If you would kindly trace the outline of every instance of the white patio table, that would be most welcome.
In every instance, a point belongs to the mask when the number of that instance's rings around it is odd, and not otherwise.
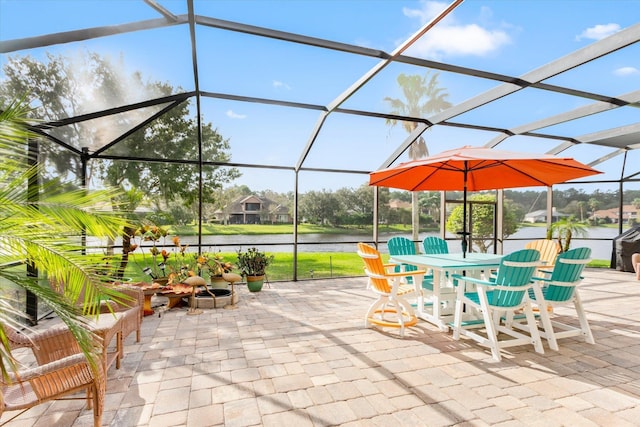
[[[423,296],[418,297],[416,312],[418,317],[437,326],[443,331],[448,331],[449,327],[447,323],[453,320],[453,315],[455,306],[456,292],[449,278],[455,273],[480,278],[484,274],[488,275],[491,270],[498,268],[503,255],[482,253],[466,253],[465,257],[460,253],[442,254],[396,255],[390,256],[390,262],[414,265],[421,269],[433,271],[433,293],[429,301],[425,301]],[[422,284],[423,275],[416,275],[413,283]]]

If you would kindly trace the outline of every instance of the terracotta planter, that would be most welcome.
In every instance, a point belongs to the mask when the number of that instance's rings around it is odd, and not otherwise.
[[[247,284],[248,288],[250,292],[257,292],[261,291],[264,283],[264,279],[265,277],[266,276],[263,275],[259,276],[246,276]]]

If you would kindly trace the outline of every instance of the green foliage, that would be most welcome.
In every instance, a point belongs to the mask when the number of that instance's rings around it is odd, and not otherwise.
[[[38,179],[44,168],[28,165],[35,160],[28,157],[26,148],[28,139],[34,140],[40,137],[29,131],[28,110],[26,103],[16,101],[0,107],[0,153],[3,159],[0,167],[0,280],[15,284],[36,295],[41,301],[49,306],[70,329],[85,352],[93,351],[93,340],[90,332],[81,325],[80,314],[97,315],[101,299],[106,297],[121,301],[124,297],[103,284],[112,281],[102,263],[82,254],[81,235],[115,238],[120,229],[128,225],[124,215],[114,212],[100,212],[96,206],[104,206],[119,195],[118,191],[109,190],[94,192],[73,189],[64,183],[52,181],[40,186]],[[0,303],[0,322],[7,327],[20,328],[15,316],[23,315],[15,307],[20,305],[4,295]],[[0,369],[5,375],[8,369],[15,369],[4,330],[0,328]],[[64,285],[64,295],[54,292],[48,284],[42,285],[38,278],[29,276],[25,269],[25,261],[51,280]],[[10,268],[6,265],[22,265],[23,269]],[[79,302],[78,297],[84,291],[85,299]],[[82,303],[82,311],[76,308],[76,302]]]
[[[397,78],[397,82],[403,93],[404,99],[385,97],[384,101],[390,105],[392,114],[421,118],[425,118],[451,107],[453,105],[446,99],[449,95],[445,88],[439,86],[439,73],[428,71],[424,76],[399,74]],[[419,159],[429,156],[429,151],[425,140],[422,134],[409,145],[408,154],[410,159]],[[419,197],[419,192],[411,192],[412,214],[411,212],[412,234],[413,240],[417,240],[420,226]],[[401,121],[402,127],[409,135],[418,127],[418,123],[414,121]],[[386,119],[386,124],[393,127],[399,122],[394,119]]]
[[[449,108],[452,104],[446,99],[449,95],[445,88],[440,87],[438,79],[440,73],[434,72],[435,73],[427,72],[424,76],[399,74],[397,78],[397,82],[403,93],[404,99],[385,97],[384,100],[391,108],[390,114],[403,115],[420,118],[426,118],[433,114]],[[415,159],[422,158],[430,155],[424,139],[421,135],[409,148],[409,159]],[[417,126],[417,122],[409,121],[400,122],[407,133],[411,133]],[[392,127],[396,125],[398,121],[394,119],[386,119],[386,123]]]
[[[36,116],[56,120],[77,116],[90,112],[175,94],[182,91],[164,82],[146,81],[139,71],[126,74],[127,64],[92,52],[82,52],[78,58],[62,55],[48,55],[46,61],[41,62],[31,57],[11,57],[3,67],[6,77],[0,88],[0,96],[14,98],[29,92],[39,105]],[[90,175],[113,187],[128,188],[132,187],[144,193],[147,202],[151,202],[159,212],[172,203],[188,207],[196,205],[199,195],[199,176],[197,167],[178,163],[111,160],[89,162]],[[123,157],[138,156],[155,159],[198,160],[201,148],[197,145],[198,128],[196,120],[191,118],[189,100],[175,106],[165,113],[105,151],[104,154]],[[95,150],[102,148],[148,117],[154,111],[136,110],[117,116],[78,122],[73,125],[56,128],[54,133],[57,138],[74,147],[90,146]],[[52,176],[79,176],[81,168],[80,157],[56,144],[42,144],[42,157],[47,166],[44,170]],[[208,123],[204,123],[201,130],[203,143],[201,149],[202,158],[210,162],[225,162],[230,160],[230,144]],[[216,191],[225,184],[240,176],[239,169],[205,165],[201,175],[204,200],[215,201]],[[175,220],[185,221],[184,212],[174,211],[172,215]],[[195,216],[191,211],[189,221]]]
[[[230,160],[230,144],[208,122],[201,125],[202,146],[193,143],[198,140],[198,123],[190,116],[189,101],[177,105],[106,150],[104,154],[117,157],[109,160],[93,160],[88,163],[90,176],[100,181],[91,183],[94,187],[107,186],[129,190],[121,197],[113,198],[112,203],[125,203],[131,213],[141,205],[150,205],[155,212],[147,218],[159,224],[187,224],[197,219],[199,197],[213,205],[222,186],[240,176],[238,169],[204,165],[200,174],[197,165],[189,166],[182,163],[127,161],[127,157],[132,156],[159,159],[196,160],[200,158],[213,162],[226,162]],[[3,67],[7,79],[1,83],[0,96],[16,97],[23,93],[30,93],[40,106],[36,115],[53,120],[74,117],[101,109],[130,104],[152,98],[171,95],[179,91],[167,83],[146,81],[139,72],[125,73],[126,65],[92,52],[82,52],[77,59],[63,55],[48,55],[45,61],[41,62],[31,57],[12,57]],[[149,116],[151,112],[144,110],[135,110],[116,116],[77,122],[72,126],[55,127],[53,135],[73,147],[91,146],[93,151],[99,151]],[[47,178],[80,176],[81,167],[80,158],[57,144],[41,143],[41,161],[46,165],[41,171]],[[122,229],[123,256],[116,275],[121,278],[126,268],[133,227]]]
[[[351,225],[366,226],[372,224],[373,212],[373,193],[374,189],[365,184],[356,189],[342,188],[334,192],[325,190],[319,191],[311,191],[301,196],[299,203],[299,214],[304,223],[329,226],[338,226]]]
[[[468,196],[468,202],[481,202],[479,203],[472,203],[473,244],[481,252],[487,252],[492,245],[492,238],[494,234],[494,206],[495,198],[494,194],[484,194],[480,193]],[[504,233],[503,238],[506,238],[516,232],[520,226],[520,222],[518,218],[518,207],[508,200],[505,200],[503,214],[504,218],[503,229]],[[454,233],[463,230],[463,207],[461,203],[453,209],[447,220],[446,227],[447,231]],[[467,210],[468,216],[470,209]]]
[[[267,267],[274,261],[274,255],[268,255],[253,246],[245,251],[239,250],[237,252],[237,267],[243,276],[260,276],[264,275]]]

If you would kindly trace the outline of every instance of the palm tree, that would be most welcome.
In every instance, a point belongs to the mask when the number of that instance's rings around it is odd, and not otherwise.
[[[587,204],[585,201],[578,201],[577,204],[578,209],[579,207],[580,215],[580,220],[581,222],[584,221],[584,209]]]
[[[589,208],[591,209],[592,215],[594,221],[594,225],[598,225],[598,220],[596,214],[596,212],[599,208],[601,204],[600,200],[596,198],[590,198],[588,201]]]
[[[427,72],[424,76],[416,75],[406,75],[402,73],[398,76],[397,81],[403,92],[404,100],[395,98],[385,97],[384,100],[391,105],[391,114],[402,115],[418,118],[425,118],[432,114],[442,111],[453,105],[445,99],[449,96],[445,88],[439,87],[438,79],[439,73]],[[429,153],[425,139],[421,136],[409,146],[408,156],[413,160],[427,157]],[[418,242],[419,226],[419,209],[418,192],[412,192],[412,218],[413,240]],[[409,121],[401,121],[402,126],[409,134],[417,128],[417,122]],[[392,127],[399,122],[395,119],[387,119],[386,124]]]
[[[102,261],[83,254],[80,237],[85,233],[90,236],[115,237],[126,223],[118,213],[106,213],[96,212],[96,206],[110,206],[110,198],[117,196],[116,192],[108,190],[90,193],[83,189],[73,189],[59,182],[40,183],[35,191],[26,183],[36,183],[40,172],[39,166],[28,166],[27,141],[38,139],[38,135],[29,130],[29,107],[22,99],[7,105],[0,105],[0,155],[3,160],[0,165],[0,281],[14,284],[33,294],[50,308],[71,330],[85,353],[93,351],[93,336],[81,323],[81,315],[97,316],[101,299],[106,297],[121,301],[126,297],[105,285],[111,280],[105,266],[101,266]],[[2,295],[0,302],[0,324],[10,328],[22,328],[19,316],[26,317],[9,295]],[[8,372],[16,369],[15,361],[11,356],[4,328],[0,327],[0,369],[4,378],[8,381]],[[43,273],[51,280],[65,283],[64,296],[25,272],[24,263]],[[82,290],[86,296],[81,310],[75,303]]]
[[[582,237],[587,234],[587,227],[584,223],[578,222],[574,216],[570,216],[562,219],[552,224],[548,234],[552,239],[554,234],[560,244],[563,252],[569,251],[572,239],[573,235]]]

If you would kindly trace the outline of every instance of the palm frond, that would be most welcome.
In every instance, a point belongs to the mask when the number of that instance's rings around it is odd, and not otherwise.
[[[30,292],[52,309],[69,328],[86,354],[94,350],[95,337],[83,324],[88,320],[84,317],[98,316],[102,300],[108,298],[119,302],[128,301],[128,297],[107,286],[112,279],[102,265],[97,264],[94,257],[86,257],[83,242],[84,236],[94,236],[99,238],[116,237],[121,229],[128,224],[121,212],[104,210],[105,205],[111,207],[120,194],[117,190],[89,191],[82,189],[72,190],[56,181],[36,186],[41,169],[29,164],[27,140],[40,137],[29,130],[28,105],[17,100],[5,108],[0,107],[0,154],[7,157],[0,164],[0,263],[28,263],[37,268],[42,278],[29,277],[24,271],[0,267],[0,278],[9,281]],[[0,327],[0,370],[4,374],[15,367],[4,331]],[[14,328],[18,327],[16,311],[3,303],[0,307],[0,323]],[[62,292],[56,292],[47,281],[64,285]]]

